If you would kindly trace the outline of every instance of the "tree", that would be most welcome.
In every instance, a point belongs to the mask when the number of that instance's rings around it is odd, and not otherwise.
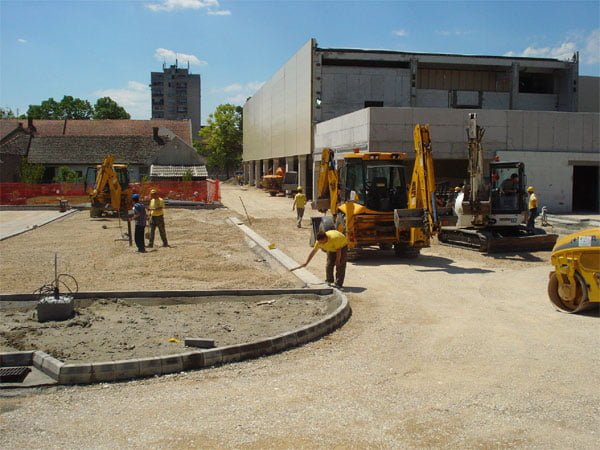
[[[56,102],[52,97],[46,100],[42,101],[40,105],[30,105],[27,112],[27,116],[33,119],[52,119],[56,120],[73,119],[88,119],[92,118],[94,111],[93,107],[88,101],[70,96],[64,96],[60,102]]]
[[[55,182],[63,182],[74,183],[78,182],[83,181],[82,177],[76,172],[67,166],[60,166],[58,169],[57,174],[54,179]]]
[[[208,118],[207,125],[201,129],[200,134],[203,140],[198,149],[199,153],[207,158],[208,165],[217,169],[225,171],[227,178],[229,178],[231,170],[236,168],[240,165],[242,157],[242,117],[243,109],[239,106],[235,106],[231,104],[223,104],[216,107],[215,113],[211,113]]]
[[[98,99],[94,107],[93,119],[99,120],[102,119],[130,119],[130,114],[128,114],[124,108],[120,106],[113,100],[109,97],[104,97],[99,99]]]
[[[11,109],[9,108],[0,107],[0,119],[14,119],[15,117],[15,115]]]
[[[21,161],[20,170],[20,177],[22,182],[29,183],[40,183],[43,177],[45,171],[45,167],[41,164],[37,164],[29,163],[24,156]]]

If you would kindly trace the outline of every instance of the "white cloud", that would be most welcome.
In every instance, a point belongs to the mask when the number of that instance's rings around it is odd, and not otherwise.
[[[147,3],[145,7],[155,12],[169,12],[177,10],[192,9],[198,9],[212,7],[218,7],[219,5],[218,0],[162,0],[161,2]]]
[[[586,40],[585,45],[582,56],[583,61],[588,64],[596,64],[600,63],[600,29],[595,29],[597,30],[592,31]]]
[[[252,94],[261,88],[264,84],[264,82],[250,82],[246,84],[247,89],[253,92],[252,93]]]
[[[28,42],[28,41],[22,38],[18,38],[17,41],[18,42],[22,44],[24,44]]]
[[[403,29],[398,29],[400,30],[395,30],[394,29],[393,34],[400,37],[404,37],[408,36],[408,32],[407,31]]]
[[[553,58],[561,60],[571,60],[574,54],[579,50],[581,61],[586,64],[596,64],[600,62],[600,29],[595,29],[588,36],[573,35],[566,39],[555,47],[539,47],[531,45],[521,52],[509,51],[503,55],[508,56],[538,57],[541,58]]]
[[[201,65],[199,66],[207,65],[207,62],[201,60],[194,55],[190,55],[183,53],[176,52],[172,50],[161,48],[157,48],[154,55],[157,60],[172,63],[176,60],[181,63],[185,63],[189,62],[190,65]]]
[[[232,92],[236,92],[242,90],[242,85],[238,83],[234,83],[234,84],[227,86],[224,88],[222,90],[227,93]]]
[[[230,103],[236,105],[242,105],[246,102],[247,98],[252,96],[265,82],[252,81],[244,84],[240,83],[234,83],[224,87],[212,90],[211,92],[217,94],[226,94],[223,103]]]
[[[109,97],[120,105],[130,114],[132,119],[151,119],[151,95],[149,85],[135,81],[129,81],[127,87],[123,88],[113,88],[95,91],[94,94],[97,98]]]
[[[231,15],[231,11],[229,10],[208,10],[207,14],[210,15],[224,16],[228,16]]]

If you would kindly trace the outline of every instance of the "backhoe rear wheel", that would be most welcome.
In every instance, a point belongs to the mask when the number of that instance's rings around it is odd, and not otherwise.
[[[573,299],[569,300],[561,294],[557,275],[554,272],[549,279],[548,288],[548,294],[551,301],[558,309],[568,313],[575,313],[583,311],[589,307],[587,286],[581,276],[577,273],[575,273],[576,287],[576,292]]]

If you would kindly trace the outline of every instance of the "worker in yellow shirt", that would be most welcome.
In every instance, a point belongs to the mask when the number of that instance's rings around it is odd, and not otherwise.
[[[305,261],[300,267],[306,267],[319,249],[325,250],[327,254],[326,275],[326,281],[331,284],[340,289],[342,288],[345,276],[348,246],[348,240],[344,234],[336,230],[330,230],[328,231],[319,231],[316,236],[316,241],[312,250]],[[334,266],[335,268],[335,284],[334,281]]]
[[[159,197],[156,189],[151,189],[151,198],[149,206],[150,216],[150,234],[148,247],[153,248],[156,227],[157,229],[158,227],[161,238],[164,247],[169,247],[165,228],[164,217],[164,213],[165,203],[163,199]]]
[[[528,207],[528,213],[527,229],[533,232],[535,227],[535,219],[538,215],[538,201],[534,191],[534,186],[530,186],[526,189],[529,194]]]
[[[301,228],[301,223],[304,213],[305,206],[307,202],[306,194],[303,194],[303,190],[302,186],[297,186],[297,194],[295,195],[292,207],[292,211],[296,208],[297,215],[296,220],[298,228]]]

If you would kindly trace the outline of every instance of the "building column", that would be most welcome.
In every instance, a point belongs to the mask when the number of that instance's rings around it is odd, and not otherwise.
[[[298,155],[298,185],[303,187],[306,193],[307,187],[307,155]]]
[[[262,174],[261,173],[261,161],[257,159],[254,163],[255,172],[254,185],[257,187],[259,187],[261,179]]]
[[[255,169],[253,160],[246,163],[247,175],[245,172],[245,180],[246,184],[253,184],[254,182],[255,176],[254,169]]]
[[[512,63],[510,75],[511,79],[510,88],[511,86],[509,101],[509,107],[512,111],[512,109],[516,109],[517,105],[517,98],[519,94],[519,63]]]

